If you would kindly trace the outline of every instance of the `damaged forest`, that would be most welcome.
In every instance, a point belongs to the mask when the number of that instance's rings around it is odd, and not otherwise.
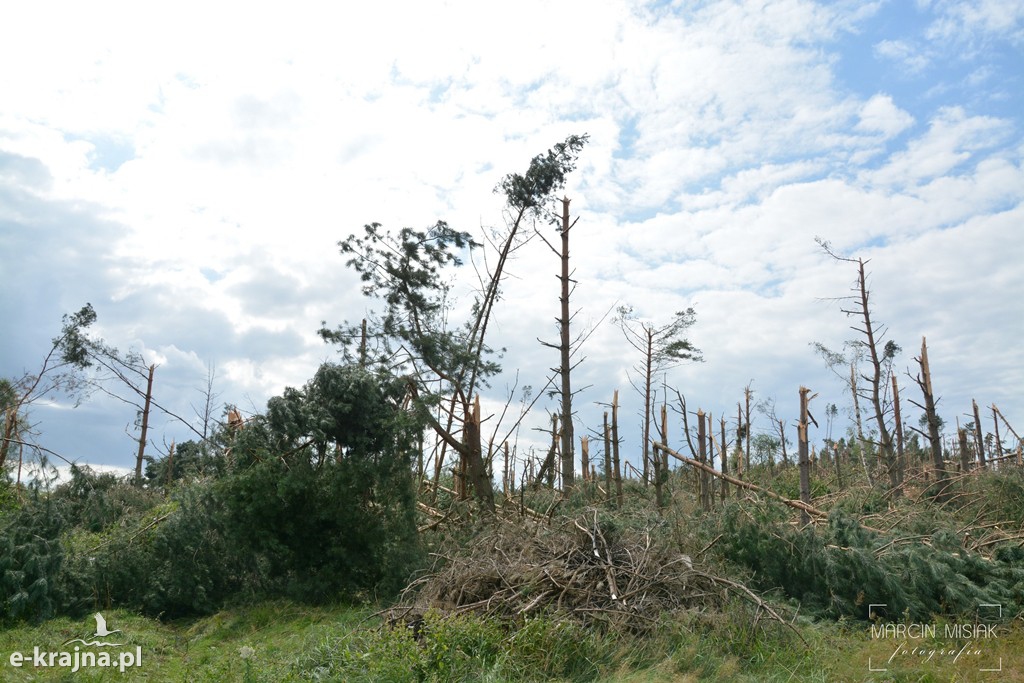
[[[694,307],[647,320],[628,305],[612,305],[600,324],[619,327],[631,385],[601,397],[576,382],[590,332],[574,324],[575,271],[570,249],[577,224],[563,190],[589,137],[575,134],[533,158],[525,172],[505,175],[495,190],[505,202],[504,228],[471,235],[442,222],[392,232],[373,222],[337,244],[346,266],[357,274],[374,315],[320,328],[318,335],[338,353],[300,388],[288,388],[251,415],[217,400],[211,376],[195,415],[161,402],[159,367],[136,353],[120,351],[90,333],[97,315],[90,305],[68,316],[36,371],[0,381],[3,434],[0,450],[0,640],[6,653],[30,638],[71,639],[94,612],[102,611],[152,652],[150,674],[161,680],[515,681],[710,680],[1024,680],[1024,445],[1018,420],[981,395],[969,405],[947,405],[932,378],[927,339],[914,340],[909,368],[874,302],[868,261],[819,241],[822,257],[850,276],[848,292],[823,292],[850,338],[839,350],[805,339],[835,380],[832,387],[792,386],[800,410],[789,416],[749,386],[736,388],[736,403],[711,410],[669,380],[672,369],[712,357],[689,340],[701,321]],[[56,395],[84,396],[93,390],[116,396],[137,416],[135,474],[124,478],[76,467],[58,486],[25,475],[30,461],[62,464],[31,425],[30,407]],[[537,344],[555,364],[534,390],[503,396],[490,385],[506,363],[496,328],[511,272],[528,245],[550,256],[558,282],[549,299],[558,334]],[[190,438],[155,456],[148,423],[155,410],[189,426]],[[452,273],[473,272],[473,305],[457,307]],[[577,420],[581,402],[600,405],[597,428]],[[4,680],[24,675],[4,663]]]

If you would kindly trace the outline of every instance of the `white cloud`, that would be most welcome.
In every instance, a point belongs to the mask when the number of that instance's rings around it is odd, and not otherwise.
[[[929,123],[929,129],[924,135],[909,142],[906,150],[893,155],[888,163],[876,171],[870,171],[865,174],[873,183],[910,185],[953,172],[974,155],[1001,144],[1011,132],[1008,122],[993,117],[969,116],[961,107],[941,108]]]
[[[927,28],[926,34],[929,39],[938,42],[972,43],[990,38],[1005,38],[1019,44],[1024,38],[1024,3],[1020,0],[958,0],[957,2],[943,1],[935,4],[940,16]]]
[[[903,40],[882,40],[874,46],[875,53],[879,56],[896,62],[910,73],[920,72],[930,65],[931,60],[926,51],[922,50]]]
[[[855,127],[856,130],[872,133],[880,133],[886,137],[892,137],[904,131],[914,123],[913,117],[907,112],[896,106],[891,96],[884,94],[877,94],[867,101],[860,110],[860,120]]]
[[[1007,366],[1006,319],[991,309],[969,309],[966,282],[1011,291],[1021,285],[1011,272],[990,263],[1011,252],[997,246],[1024,201],[1019,118],[957,100],[966,84],[993,94],[1003,70],[978,61],[971,80],[941,82],[926,96],[874,84],[864,96],[839,78],[837,50],[885,9],[880,3],[787,1],[778,3],[720,2],[650,6],[641,3],[486,5],[466,1],[334,8],[301,5],[285,13],[187,4],[159,14],[134,3],[99,17],[96,8],[72,5],[59,17],[30,2],[11,9],[12,25],[41,28],[9,33],[0,44],[0,150],[15,159],[0,171],[0,243],[18,262],[5,267],[27,291],[2,297],[4,318],[19,321],[0,357],[26,366],[64,313],[92,299],[110,342],[149,350],[166,362],[162,376],[180,402],[202,383],[204,361],[217,361],[225,399],[256,409],[286,384],[300,385],[332,351],[312,334],[322,321],[359,320],[369,307],[335,243],[368,222],[421,227],[443,218],[462,230],[501,224],[501,199],[490,192],[500,179],[572,132],[593,136],[566,191],[581,218],[573,244],[581,325],[622,301],[655,321],[693,304],[699,315],[692,335],[709,360],[673,375],[696,403],[725,412],[752,378],[758,391],[794,399],[798,384],[828,382],[807,341],[842,342],[847,328],[820,298],[842,294],[852,278],[821,255],[812,239],[819,234],[844,251],[873,256],[880,296],[903,341],[927,332],[939,358],[950,359],[968,340],[951,331],[960,315],[986,330],[973,349],[971,373],[990,374]],[[510,348],[504,364],[537,389],[556,360],[535,341],[554,338],[557,260],[536,240],[510,262],[506,295],[495,313],[492,342]],[[616,385],[627,395],[623,341],[606,323],[589,341],[579,383],[595,385],[580,400],[580,420],[592,426]],[[1015,4],[936,4],[930,11],[959,19],[976,35],[1014,36]],[[924,79],[935,53],[921,47],[922,24],[874,41],[875,54]],[[921,312],[942,309],[927,279],[944,277],[951,321]],[[947,377],[951,387],[971,381],[963,363]],[[975,244],[980,248],[962,272],[954,257]],[[462,307],[471,289],[465,276],[456,281]],[[497,407],[506,374],[485,403]],[[932,253],[943,256],[925,269],[918,262]]]

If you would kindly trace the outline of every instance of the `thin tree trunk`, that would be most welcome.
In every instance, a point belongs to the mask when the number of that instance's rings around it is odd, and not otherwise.
[[[745,433],[746,437],[745,442],[744,465],[744,471],[749,471],[750,467],[751,443],[751,391],[749,385],[744,389],[745,397],[745,421],[746,429]]]
[[[590,460],[589,457],[589,437],[585,435],[581,437],[581,479],[585,482],[589,477]]]
[[[958,436],[958,444],[961,472],[966,474],[970,469],[970,460],[967,437],[966,430],[958,426],[957,430]]]
[[[642,468],[645,487],[649,484],[650,470],[649,464],[650,452],[650,426],[652,421],[651,390],[653,367],[653,330],[641,325],[646,337],[646,344],[644,356],[644,399],[642,439],[643,437],[642,452],[643,464]]]
[[[891,435],[886,424],[882,402],[882,368],[875,337],[875,330],[871,318],[867,286],[863,260],[858,258],[858,282],[860,298],[860,313],[865,327],[859,331],[865,335],[872,366],[872,375],[869,379],[871,386],[871,402],[879,435],[879,457],[884,463],[888,473],[890,488],[896,490],[899,485],[896,465],[894,461]],[[854,311],[843,311],[849,313],[854,313]]]
[[[475,395],[474,401],[471,412],[467,412],[464,428],[466,439],[468,467],[469,473],[475,493],[485,511],[493,514],[495,510],[493,490],[482,455],[482,448],[480,424],[481,420],[481,413],[479,395]]]
[[[922,391],[925,403],[922,407],[925,411],[928,428],[928,436],[932,453],[932,458],[936,479],[936,499],[943,503],[947,498],[946,487],[946,479],[947,475],[943,459],[942,444],[939,428],[939,423],[932,386],[929,363],[927,353],[926,338],[922,338],[921,356],[918,360],[921,370],[917,382]]]
[[[809,414],[808,405],[809,401],[808,394],[811,390],[805,387],[800,387],[799,391],[800,407],[800,420],[798,424],[798,443],[801,501],[810,506],[810,470],[808,454],[808,428]],[[801,510],[801,524],[806,526],[811,520],[807,510]]]
[[[851,362],[851,388],[855,417],[855,421],[858,443],[858,448],[861,460],[869,486],[873,486],[874,484],[867,462],[865,452],[866,440],[864,436],[859,400],[856,377],[856,367],[855,362]]]
[[[994,425],[995,458],[1001,461],[1002,453],[1002,447],[999,429],[999,412],[994,403],[992,406]]]
[[[901,410],[897,378],[894,373],[892,377],[894,418],[895,424],[897,470],[899,490],[897,488],[897,493],[901,492],[905,477],[906,467],[904,445],[904,434],[901,416]]]
[[[571,227],[569,220],[569,198],[562,198],[563,208],[561,238],[561,294],[560,301],[561,307],[560,332],[562,421],[561,451],[561,470],[563,491],[571,489],[574,483],[574,442],[571,380],[570,316],[569,299],[570,295],[569,234]]]
[[[707,464],[706,442],[705,413],[699,408],[697,412],[698,430],[698,448],[699,462],[703,465]],[[698,469],[699,497],[703,511],[710,511],[710,498],[708,490],[708,476],[705,470]]]
[[[726,422],[723,415],[720,422],[720,426],[721,442],[720,446],[721,468],[723,474],[728,474],[728,449],[726,439]],[[729,494],[728,481],[723,479],[721,485],[721,498],[724,503]],[[667,438],[662,442],[667,444]],[[668,457],[666,452],[665,457]]]
[[[552,419],[551,434],[551,443],[547,454],[534,482],[535,486],[540,486],[543,479],[547,477],[549,487],[553,489],[555,478],[556,464],[560,434],[558,425],[559,421],[559,417],[558,413],[553,413],[551,417]]]
[[[778,425],[780,438],[781,452],[784,467],[789,465],[786,446],[785,425],[784,420],[778,420]]]
[[[613,490],[614,472],[613,474],[611,455],[611,437],[607,410],[603,415],[604,460],[605,472],[605,480],[607,495],[610,499]]]
[[[617,505],[620,510],[623,506],[624,502],[622,484],[620,460],[618,425],[618,390],[616,389],[613,396],[612,413],[612,437],[613,459]]]
[[[173,479],[173,470],[175,446],[174,440],[172,439],[169,450],[167,467],[165,472],[164,483],[165,487],[170,485],[170,484]]]
[[[738,402],[737,407],[737,416],[736,465],[736,471],[737,477],[742,481],[746,469],[744,465],[744,454],[741,446],[743,431],[742,408]]]
[[[660,509],[664,506],[663,489],[664,479],[664,475],[661,456],[654,452],[651,456],[654,477],[656,500],[656,505]],[[663,408],[661,416],[661,442],[668,441],[665,437],[667,427],[666,422],[667,413]],[[647,442],[645,439],[645,453],[647,449]]]
[[[974,420],[974,437],[979,463],[982,468],[986,468],[986,458],[984,446],[983,431],[981,424],[979,408],[976,400],[972,399],[972,405]]]
[[[148,425],[152,396],[152,389],[156,364],[150,364],[148,371],[148,377],[143,409],[135,474],[135,478],[136,486],[142,486],[142,464],[144,460],[145,449],[147,444]]]

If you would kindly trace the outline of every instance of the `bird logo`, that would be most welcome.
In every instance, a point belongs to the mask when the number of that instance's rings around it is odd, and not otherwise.
[[[101,613],[98,612],[93,615],[96,623],[96,629],[93,635],[98,639],[107,637],[117,633],[122,633],[121,629],[116,629],[112,630],[108,629],[106,620]],[[122,645],[121,643],[107,642],[103,642],[99,640],[90,641],[80,638],[73,638],[63,643],[64,646],[74,642],[79,642],[86,646],[118,646]]]

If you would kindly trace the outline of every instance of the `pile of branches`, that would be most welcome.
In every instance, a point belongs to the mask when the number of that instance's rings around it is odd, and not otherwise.
[[[448,615],[469,613],[509,621],[520,621],[535,614],[556,613],[585,625],[643,633],[657,626],[662,615],[682,610],[722,612],[732,592],[755,604],[757,617],[763,613],[785,624],[782,618],[761,598],[741,584],[709,573],[671,543],[653,538],[650,530],[628,529],[616,530],[600,523],[596,511],[574,519],[557,519],[550,523],[524,519],[515,524],[499,523],[477,536],[471,544],[451,553],[437,553],[433,569],[410,584],[397,606],[388,611],[389,623],[404,623],[413,628],[430,609]]]

